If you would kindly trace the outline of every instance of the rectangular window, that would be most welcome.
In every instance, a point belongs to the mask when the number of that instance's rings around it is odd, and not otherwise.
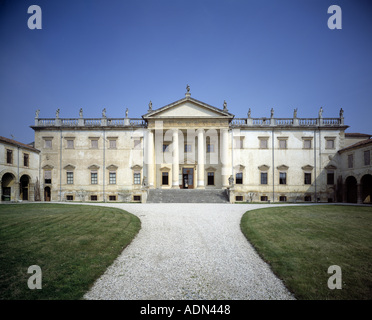
[[[235,138],[235,148],[238,149],[243,149],[243,145],[244,137],[237,137],[239,138]]]
[[[162,172],[162,185],[169,185],[169,177],[168,172]]]
[[[112,149],[116,149],[116,140],[112,139],[110,139],[109,142],[109,148]]]
[[[98,173],[93,171],[91,173],[91,184],[98,184]]]
[[[91,148],[94,149],[98,149],[98,140],[91,140]]]
[[[73,184],[73,172],[67,172],[67,184]]]
[[[312,141],[308,139],[306,140],[304,140],[304,149],[311,149],[312,147],[311,141],[312,143]]]
[[[44,171],[44,183],[47,184],[51,184],[52,177],[52,173],[51,170],[48,170]]]
[[[69,149],[73,149],[74,147],[74,140],[67,140],[67,148]]]
[[[7,150],[7,164],[12,164],[13,162],[13,151],[8,149]]]
[[[260,149],[267,149],[268,147],[268,139],[260,139]]]
[[[109,184],[116,184],[116,172],[109,172]]]
[[[334,172],[332,171],[328,171],[327,174],[327,184],[329,185],[333,185],[334,183]]]
[[[98,199],[97,195],[91,195],[90,200],[93,201],[97,201]]]
[[[134,201],[141,201],[141,196],[139,195],[134,195],[133,198]]]
[[[335,147],[335,143],[334,139],[327,139],[326,142],[326,149],[334,149]]]
[[[163,152],[169,152],[169,144],[163,144]]]
[[[192,148],[191,150],[191,144],[185,144],[184,147],[184,151],[185,153],[190,152],[191,152]]]
[[[365,166],[369,166],[370,164],[370,150],[366,150],[365,152],[364,150],[364,164]]]
[[[261,196],[260,200],[263,201],[268,201],[268,197],[266,196]]]
[[[284,172],[280,172],[279,180],[279,184],[281,184],[285,185],[287,183],[286,178],[286,173]]]
[[[236,173],[236,184],[243,184],[243,173],[239,172],[241,173]]]
[[[134,175],[134,184],[138,185],[141,184],[141,173],[139,172],[135,172]]]
[[[109,197],[109,201],[116,201],[116,196],[114,195],[110,195]]]
[[[348,168],[353,168],[353,154],[349,154],[351,155],[348,155]]]
[[[287,140],[281,139],[279,141],[279,148],[282,149],[286,149],[287,147]]]
[[[66,200],[68,201],[72,201],[73,199],[73,195],[66,195]]]
[[[280,196],[279,199],[280,202],[286,202],[287,201],[287,197],[285,196]]]
[[[208,179],[207,177],[208,181],[207,179],[207,185],[214,185],[214,172],[208,172],[207,175]]]
[[[304,201],[309,202],[311,202],[311,196],[308,195],[304,197]]]
[[[243,196],[236,196],[235,199],[236,197],[236,201],[243,201]]]
[[[28,154],[24,154],[24,158],[23,156],[24,160],[24,165],[25,167],[29,167],[29,155]]]
[[[267,185],[268,183],[268,176],[267,172],[261,172],[261,184]]]
[[[214,145],[212,144],[207,144],[207,153],[211,153],[214,152]]]
[[[304,184],[308,184],[307,185],[311,184],[311,173],[304,173]]]
[[[52,140],[46,140],[45,139],[44,144],[45,149],[51,149],[52,147]]]

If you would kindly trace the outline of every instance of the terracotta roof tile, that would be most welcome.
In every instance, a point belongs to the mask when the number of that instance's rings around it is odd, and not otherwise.
[[[17,141],[12,139],[7,138],[0,136],[0,141],[13,145],[28,149],[36,152],[40,152],[41,151],[31,146]]]

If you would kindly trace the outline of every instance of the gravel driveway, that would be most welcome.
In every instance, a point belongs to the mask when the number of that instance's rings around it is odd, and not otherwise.
[[[139,233],[133,241],[96,282],[92,288],[83,298],[88,299],[121,299],[125,300],[136,299],[142,300],[175,299],[179,300],[190,299],[206,300],[229,299],[294,299],[281,282],[272,272],[266,263],[262,261],[240,231],[240,219],[246,210],[265,207],[265,205],[198,204],[107,204],[111,206],[121,208],[136,215],[141,219],[142,227]]]

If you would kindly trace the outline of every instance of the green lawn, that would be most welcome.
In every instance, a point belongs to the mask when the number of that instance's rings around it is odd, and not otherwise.
[[[241,221],[241,227],[242,231],[249,241],[256,249],[262,258],[270,264],[273,270],[298,299],[372,299],[372,207],[328,205],[322,206],[309,206],[275,207],[249,211],[244,214]],[[331,265],[338,265],[342,272],[342,289],[329,289],[327,283],[332,274],[326,273]]]
[[[96,206],[49,204],[9,204],[0,206],[0,299],[81,299],[84,294],[120,253],[132,240],[141,228],[140,220],[135,216],[120,209]],[[26,272],[31,264],[40,266],[42,273],[42,289],[30,290],[27,285],[28,279],[33,275]]]

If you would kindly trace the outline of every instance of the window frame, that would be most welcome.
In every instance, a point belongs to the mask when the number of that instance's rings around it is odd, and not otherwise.
[[[279,172],[279,185],[287,185],[287,172]],[[281,176],[284,175],[284,178]]]
[[[11,149],[6,149],[7,153],[6,151],[6,164],[13,164],[13,150]]]
[[[133,184],[136,185],[141,185],[141,173],[140,171],[136,171],[134,172],[133,173]]]
[[[67,171],[66,174],[66,184],[70,184],[70,185],[74,184],[74,175],[73,171]]]
[[[304,185],[311,185],[312,183],[312,176],[311,172],[304,172]]]
[[[98,171],[92,171],[90,172],[91,176],[91,185],[95,185],[98,184]]]

